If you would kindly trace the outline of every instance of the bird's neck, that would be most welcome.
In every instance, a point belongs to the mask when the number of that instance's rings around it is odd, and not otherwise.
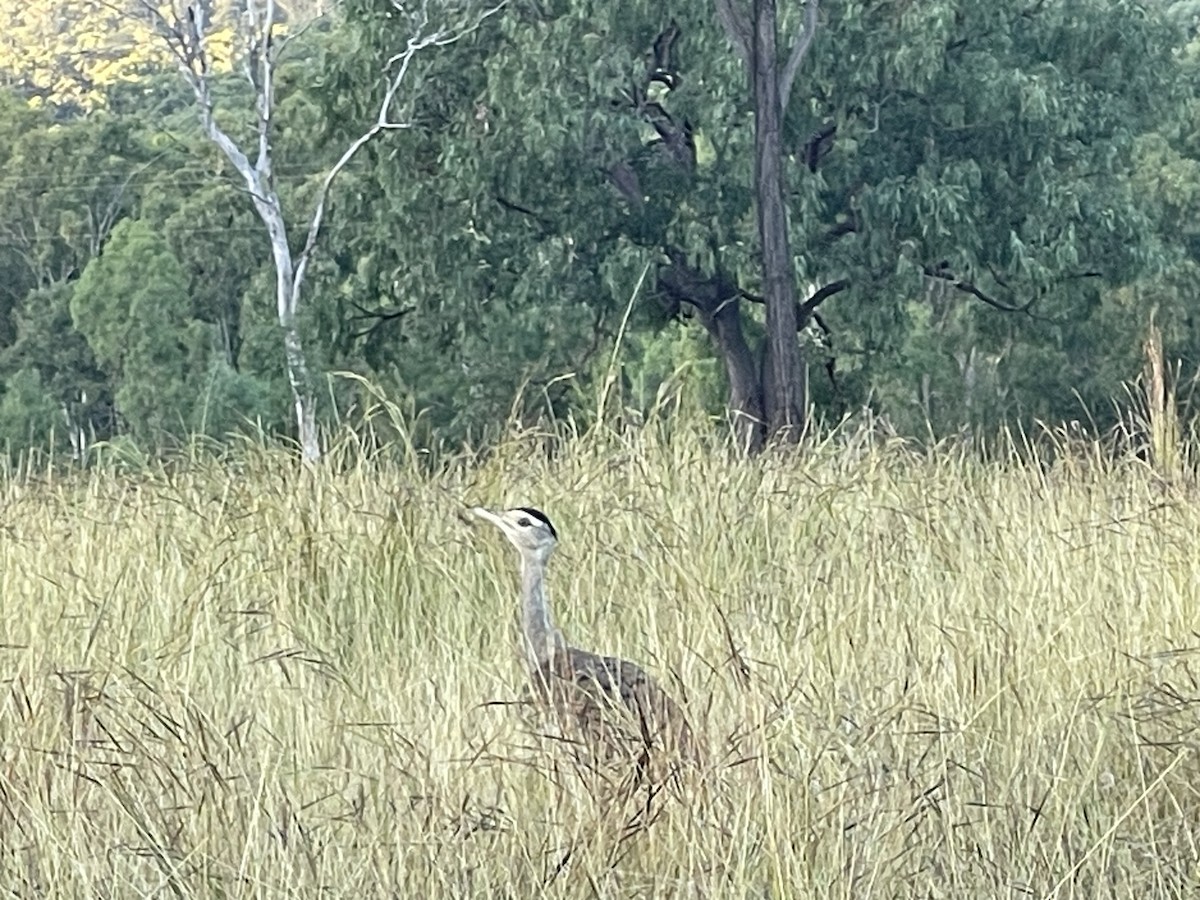
[[[555,626],[549,606],[545,582],[545,560],[525,558],[522,562],[522,631],[530,661],[535,665],[548,662],[563,645],[562,635]]]

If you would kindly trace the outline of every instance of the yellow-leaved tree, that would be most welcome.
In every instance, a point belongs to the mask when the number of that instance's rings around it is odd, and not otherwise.
[[[171,53],[156,37],[154,21],[145,15],[144,5],[127,0],[0,0],[0,85],[14,88],[33,103],[86,110],[102,105],[106,89],[123,80],[134,80],[154,71],[170,71],[175,63]],[[213,3],[212,26],[207,37],[210,62],[218,70],[228,70],[232,64],[234,3]],[[161,4],[165,13],[173,4]]]

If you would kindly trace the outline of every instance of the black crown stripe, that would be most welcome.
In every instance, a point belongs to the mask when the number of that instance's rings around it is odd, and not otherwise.
[[[558,535],[553,525],[547,515],[541,511],[535,508],[525,507],[518,507],[519,510],[541,521],[550,531],[553,536],[557,539]]]

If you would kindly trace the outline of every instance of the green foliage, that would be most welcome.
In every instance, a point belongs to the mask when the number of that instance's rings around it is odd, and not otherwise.
[[[189,382],[197,360],[208,349],[201,344],[205,333],[190,320],[185,274],[164,241],[139,220],[126,220],[116,226],[103,254],[88,264],[76,285],[69,305],[75,326],[86,338],[100,366],[116,385],[114,396],[119,414],[134,438],[155,442],[165,434],[186,432],[194,389]]]
[[[413,118],[419,127],[372,147],[370,165],[342,189],[329,239],[348,251],[325,294],[336,298],[340,358],[349,366],[367,365],[413,402],[450,438],[485,432],[507,417],[515,395],[523,391],[529,415],[548,405],[562,413],[574,386],[584,388],[648,257],[642,248],[615,229],[598,159],[561,172],[564,147],[583,149],[593,128],[591,110],[553,122],[537,120],[538,110],[494,101],[490,79],[501,79],[527,103],[540,97],[538,66],[553,69],[555,48],[572,37],[574,25],[545,26],[529,21],[529,10],[516,9],[451,48],[420,61],[414,80]],[[399,35],[370,25],[386,4],[361,3],[349,10],[347,32],[355,36],[356,56],[334,58],[328,80],[341,100],[353,74],[369,69]],[[611,44],[617,57],[590,61],[576,73],[598,89],[618,83],[623,43]],[[326,117],[351,134],[354,123],[374,114],[372,97],[359,97],[353,105],[330,103]],[[534,27],[545,51],[521,63],[518,48],[502,52],[523,25]],[[591,199],[592,208],[563,228],[563,218]]]
[[[1141,336],[1154,310],[1169,360],[1200,368],[1200,334],[1193,323],[1200,253],[1200,108],[1195,3],[1092,0],[1019,6],[964,0],[893,4],[850,0],[822,4],[819,33],[791,91],[784,127],[791,241],[804,294],[841,279],[850,285],[823,303],[804,334],[813,404],[831,418],[869,404],[905,433],[939,433],[1011,419],[1105,417],[1111,400],[1140,369]],[[619,352],[625,403],[645,409],[676,392],[708,414],[720,411],[725,366],[706,331],[658,290],[655,271],[671,247],[706,277],[723,271],[745,292],[737,301],[751,345],[762,333],[753,189],[752,122],[746,72],[709,3],[516,2],[454,44],[417,55],[392,114],[412,126],[382,133],[335,183],[301,318],[307,349],[331,417],[369,400],[354,380],[321,381],[321,375],[347,369],[384,388],[403,408],[423,412],[424,440],[487,439],[515,412],[528,421],[550,411],[585,419],[604,378],[629,298],[648,264]],[[99,111],[77,119],[31,109],[13,92],[0,95],[0,392],[6,435],[46,436],[39,422],[66,418],[66,431],[103,439],[124,428],[140,443],[196,428],[218,436],[259,420],[268,432],[287,428],[291,403],[282,365],[269,247],[238,178],[198,131],[191,96],[171,72],[116,79],[114,68],[94,83]],[[351,0],[341,14],[293,37],[278,73],[273,176],[298,241],[323,172],[378,114],[383,64],[412,35],[410,22],[385,0]],[[219,120],[240,142],[254,134],[251,88],[239,74],[214,80]],[[679,27],[673,87],[645,82],[655,40],[673,17]],[[696,162],[682,164],[651,124],[658,112],[690,127]],[[781,4],[783,52],[799,26],[800,6]],[[87,66],[101,62],[102,36],[79,35]],[[469,5],[444,5],[445,25],[457,24]],[[57,42],[37,65],[63,69]],[[46,16],[9,10],[27,30]],[[130,31],[108,42],[128,50]]]
[[[8,126],[18,129],[5,164],[6,203],[0,205],[0,238],[17,253],[24,267],[23,282],[36,287],[73,278],[99,250],[113,225],[128,213],[136,198],[136,179],[151,157],[137,139],[137,120],[100,114],[85,120],[59,124],[42,115],[32,119],[24,115]]]
[[[785,124],[796,271],[814,289],[842,278],[851,286],[820,308],[827,335],[809,339],[815,400],[834,412],[872,401],[908,430],[945,429],[1011,415],[1056,416],[1075,412],[1075,388],[1110,397],[1134,371],[1108,366],[1100,376],[1088,361],[1114,340],[1098,313],[1102,292],[1170,264],[1173,240],[1157,228],[1157,204],[1134,180],[1140,137],[1169,117],[1180,95],[1176,26],[1130,2],[1088,2],[1023,9],[973,0],[896,7],[850,2],[825,6],[814,48],[796,84]],[[411,311],[370,336],[343,344],[400,370],[430,345],[448,362],[434,379],[452,396],[478,398],[481,383],[511,392],[525,378],[581,371],[573,361],[612,336],[618,312],[641,265],[673,245],[704,272],[729,271],[750,294],[759,291],[746,76],[709,4],[685,4],[670,11],[680,27],[678,86],[654,97],[675,122],[689,121],[703,150],[693,171],[675,163],[629,99],[667,17],[653,4],[602,5],[565,1],[512,8],[499,23],[429,64],[416,127],[378,151],[352,214],[353,236],[338,237],[358,266],[343,269],[337,291],[355,306]],[[393,38],[368,18],[384,5],[363,0],[346,24],[356,39],[342,70],[363,66]],[[1023,373],[1030,354],[1065,376],[1047,390],[1010,391],[1005,380]],[[645,201],[636,204],[615,190],[609,176],[617,164],[629,165]],[[633,322],[645,329],[661,318],[651,289]],[[377,237],[364,223],[379,216],[376,196],[389,224]],[[959,284],[999,306],[1026,309],[1025,314],[1001,313]],[[792,35],[799,12],[788,8],[783,26]],[[400,332],[410,343],[396,354]]]
[[[65,431],[60,410],[56,409],[37,369],[23,367],[7,378],[4,391],[0,398],[0,446],[8,451],[32,448],[49,449],[54,443],[60,443]],[[55,433],[54,425],[58,425],[58,434]]]
[[[630,394],[628,399],[637,410],[651,410],[657,407],[677,408],[686,413],[700,412],[713,416],[722,414],[724,399],[722,374],[718,361],[713,358],[702,331],[676,324],[654,331],[643,331],[630,336],[619,353]]]
[[[23,379],[26,392],[34,382],[46,393],[45,399],[48,407],[40,401],[29,407],[35,417],[48,408],[52,409],[56,418],[66,414],[64,434],[74,431],[104,438],[111,429],[112,386],[110,380],[98,365],[92,350],[84,336],[74,327],[70,307],[75,283],[64,282],[50,287],[30,292],[23,302],[17,316],[15,341],[0,353],[0,370],[9,373],[6,379]],[[25,399],[13,402],[28,405],[29,393],[17,393]]]
[[[278,403],[271,384],[263,379],[234,369],[214,353],[203,381],[196,385],[200,394],[194,399],[188,424],[191,433],[207,435],[224,440],[233,434],[272,431],[279,421]]]
[[[22,228],[29,226],[15,210],[6,207],[19,204],[21,194],[33,187],[22,167],[13,161],[13,156],[21,137],[32,131],[48,127],[48,119],[30,109],[13,94],[0,90],[0,197],[5,200],[0,205],[0,348],[13,339],[13,315],[23,296],[37,284],[37,274],[28,263],[28,242],[23,240]]]

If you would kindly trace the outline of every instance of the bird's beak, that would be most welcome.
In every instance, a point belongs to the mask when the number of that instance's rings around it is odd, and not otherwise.
[[[502,529],[503,531],[504,523],[500,516],[486,508],[477,506],[470,509],[468,514],[474,519],[488,522]]]

